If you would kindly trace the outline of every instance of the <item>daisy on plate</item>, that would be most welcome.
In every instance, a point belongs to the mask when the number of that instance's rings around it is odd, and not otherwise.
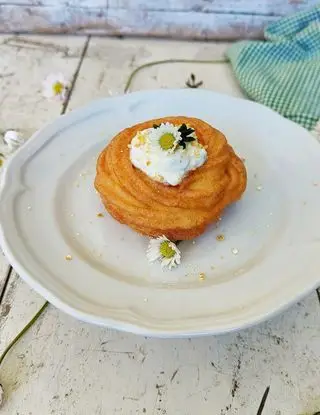
[[[147,251],[147,257],[150,262],[154,262],[160,260],[162,268],[168,267],[170,269],[180,264],[181,258],[180,250],[178,248],[175,243],[174,243],[164,236],[159,237],[150,239]]]
[[[8,146],[9,152],[11,152],[13,151],[22,145],[25,141],[25,140],[21,133],[15,130],[7,130],[4,135],[3,138],[4,143]]]
[[[53,73],[48,75],[46,79],[43,82],[43,95],[47,98],[51,99],[55,99],[63,101],[66,99],[68,91],[70,88],[70,81],[61,73],[57,73],[55,74]]]

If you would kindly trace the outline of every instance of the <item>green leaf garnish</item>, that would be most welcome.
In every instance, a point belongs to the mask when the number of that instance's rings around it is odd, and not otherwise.
[[[190,135],[195,131],[195,130],[186,126],[186,124],[182,124],[179,128],[178,131],[180,132],[181,138],[178,143],[178,145],[182,146],[184,150],[186,147],[186,143],[190,142],[195,141],[195,138]]]
[[[200,87],[203,83],[203,81],[196,82],[196,77],[192,72],[190,76],[190,77],[185,83],[186,86],[190,88],[196,88]]]
[[[195,141],[195,138],[191,136],[188,137],[188,136],[184,138],[184,142],[187,143],[185,142],[190,142]]]

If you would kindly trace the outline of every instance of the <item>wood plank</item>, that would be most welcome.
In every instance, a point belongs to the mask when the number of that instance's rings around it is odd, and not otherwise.
[[[317,0],[258,0],[254,2],[250,0],[229,0],[227,1],[221,0],[145,0],[71,0],[2,0],[0,5],[27,7],[31,8],[38,6],[49,7],[56,6],[61,7],[114,9],[154,11],[189,12],[222,13],[268,15],[282,16],[312,7],[318,4]]]
[[[114,28],[110,28],[106,20],[107,12],[107,8],[90,8],[84,7],[74,8],[76,7],[50,6],[46,7],[40,6],[25,7],[13,5],[0,5],[0,31],[7,33],[13,32],[18,33],[28,32],[39,33],[83,33],[87,31],[91,33],[107,33]]]
[[[67,76],[71,78],[78,62],[85,40],[84,38],[73,38],[63,39],[58,37],[52,38],[14,37],[0,36],[0,99],[1,103],[0,122],[0,140],[5,131],[9,129],[17,129],[27,138],[46,123],[60,114],[62,106],[61,102],[49,101],[42,96],[42,80],[51,72],[63,72]],[[8,270],[8,263],[0,249],[0,296]]]
[[[179,11],[173,13],[169,11],[153,11],[118,9],[108,9],[108,24],[113,28],[111,33],[119,33],[125,35],[133,34],[166,37],[181,39],[185,38],[190,39],[219,39],[230,40],[237,39],[262,38],[264,26],[275,21],[280,17],[272,16],[267,16],[225,13],[210,13],[200,12],[194,13]]]
[[[164,0],[160,1],[156,0],[109,0],[108,5],[109,9],[146,10],[170,11],[175,12],[180,11],[198,13],[196,12],[213,13],[226,13],[241,14],[284,16],[319,4],[317,0],[300,0],[296,1],[284,0],[259,0],[255,1],[247,0],[177,0]],[[58,0],[64,3],[66,0]],[[45,1],[52,2],[50,0]]]
[[[10,353],[1,368],[1,382],[6,390],[5,414],[57,414],[62,415],[113,414],[222,415],[247,415],[256,413],[266,386],[271,385],[264,413],[295,415],[299,413],[311,414],[319,410],[320,382],[320,363],[319,302],[314,292],[306,299],[274,319],[251,329],[216,337],[171,340],[149,339],[89,325],[75,320],[50,306],[43,316]],[[73,109],[95,98],[122,92],[127,78],[132,70],[142,63],[167,58],[221,58],[228,44],[102,39],[92,39],[78,79],[69,109]],[[238,96],[242,94],[237,86],[227,65],[169,64],[150,68],[139,73],[132,85],[132,90],[160,87],[181,87],[191,72],[204,81],[204,87]],[[0,312],[7,314],[0,325],[0,352],[4,347],[43,304],[43,300],[16,276],[11,282]]]
[[[230,44],[226,42],[195,42],[167,41],[151,39],[127,39],[93,38],[90,41],[90,47],[82,66],[78,85],[73,94],[68,108],[72,109],[87,103],[89,99],[121,94],[131,72],[140,65],[149,62],[166,59],[221,60]],[[150,67],[140,72],[135,78],[132,84],[131,90],[186,87],[184,86],[192,71],[198,79],[203,81],[206,88],[236,96],[242,96],[242,93],[234,77],[230,66],[226,63],[205,64],[191,63],[175,63]],[[85,82],[85,88],[81,88],[81,82]],[[90,78],[90,82],[85,81]]]
[[[135,35],[192,39],[222,39],[261,38],[265,26],[283,16],[317,5],[317,0],[260,0],[256,3],[249,0],[230,0],[226,2],[222,0],[167,0],[163,1],[153,0],[92,0],[88,2],[81,0],[35,0],[17,1],[5,0],[0,3],[0,31],[5,32],[69,33],[83,33],[113,35]]]
[[[55,6],[42,7],[44,6],[24,7],[13,5],[2,5],[0,9],[0,31],[5,32],[22,32],[45,33],[102,34],[111,36],[126,35],[130,36],[135,35],[191,39],[228,39],[251,38],[262,38],[263,28],[268,24],[275,21],[280,17],[272,16],[225,13],[210,13],[202,12],[192,13],[188,12],[152,11],[119,9],[59,7]]]
[[[1,5],[15,5],[31,7],[38,6],[43,6],[45,7],[58,5],[64,7],[72,7],[77,8],[75,7],[93,8],[97,7],[106,8],[108,7],[108,0],[89,0],[91,1],[85,0],[1,0]]]

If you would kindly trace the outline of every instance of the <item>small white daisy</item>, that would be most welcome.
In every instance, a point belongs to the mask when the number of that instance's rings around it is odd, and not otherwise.
[[[17,131],[13,130],[10,130],[6,131],[3,137],[3,140],[8,147],[10,151],[13,151],[22,145],[25,141],[25,140],[22,135],[22,134]]]
[[[48,75],[46,79],[43,82],[43,95],[47,98],[51,99],[55,99],[63,101],[66,99],[67,93],[70,87],[70,81],[61,73],[57,73],[55,74],[53,73]]]
[[[149,139],[151,146],[154,146],[164,151],[172,152],[177,148],[178,144],[182,137],[179,131],[178,132],[179,128],[170,123],[163,123],[158,127],[153,129],[149,135]]]
[[[149,245],[147,251],[147,257],[150,262],[154,262],[160,259],[162,268],[167,267],[170,269],[180,264],[181,256],[180,251],[176,245],[176,244],[172,242],[164,236],[159,237],[150,239]]]

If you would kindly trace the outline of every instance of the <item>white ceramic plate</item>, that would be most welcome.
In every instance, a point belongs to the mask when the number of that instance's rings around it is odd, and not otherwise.
[[[308,293],[319,284],[320,278],[320,185],[320,146],[306,130],[258,104],[202,90],[161,90],[133,94],[101,100],[61,117],[36,134],[14,157],[8,167],[2,187],[0,213],[2,246],[11,264],[29,284],[56,306],[82,320],[147,335],[168,336],[215,334],[241,328],[261,321]],[[245,158],[248,175],[248,188],[242,200],[227,210],[218,228],[213,226],[198,240],[181,243],[183,265],[173,271],[162,272],[159,264],[149,265],[145,255],[148,240],[115,221],[107,214],[102,218],[96,215],[104,209],[93,187],[97,154],[120,129],[148,119],[169,115],[183,115],[199,117],[223,131],[239,155]],[[216,242],[217,234],[225,234],[225,242]],[[205,273],[206,281],[200,281],[198,273]],[[73,259],[68,261],[64,258],[70,254]]]

